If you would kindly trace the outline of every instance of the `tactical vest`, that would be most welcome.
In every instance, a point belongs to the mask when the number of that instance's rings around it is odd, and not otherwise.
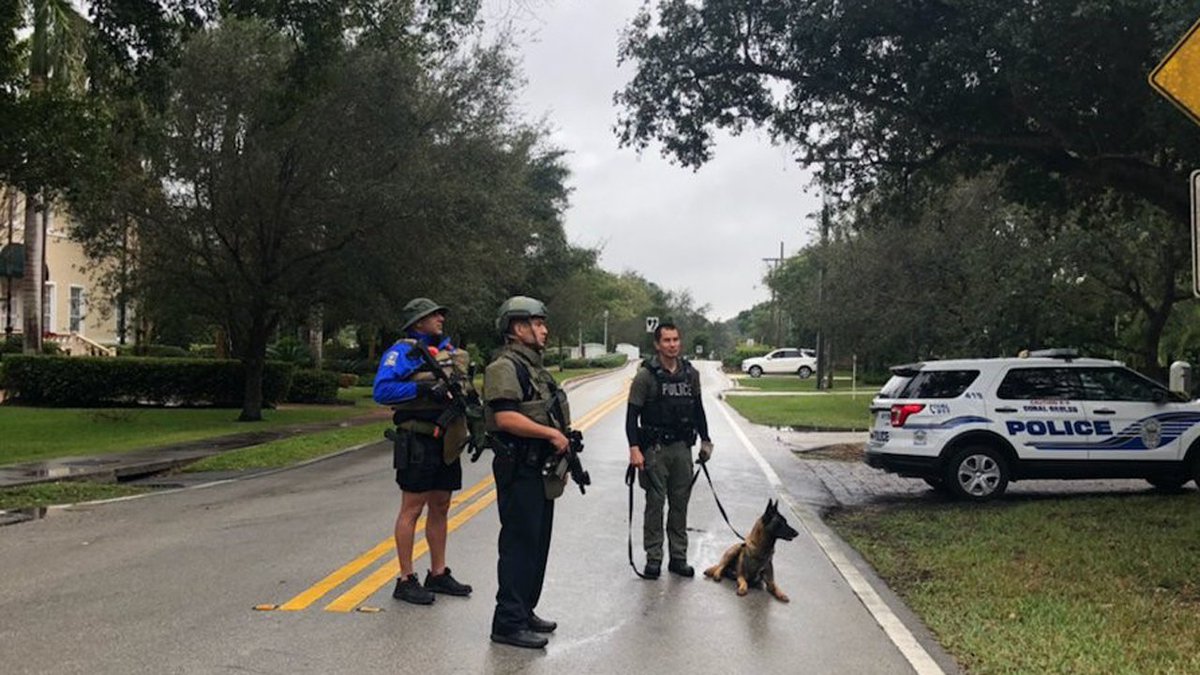
[[[434,358],[448,378],[468,381],[469,354],[461,350],[440,350]],[[397,419],[403,419],[409,413],[436,413],[445,409],[447,405],[430,400],[423,396],[418,396],[390,406],[397,412]],[[422,365],[405,380],[418,383],[433,381],[436,377]],[[410,349],[428,349],[422,342],[406,337],[396,342],[409,345]]]
[[[531,368],[522,357],[510,350],[505,350],[498,358],[506,359],[513,364],[522,394],[522,400],[518,402],[518,412],[540,424],[557,428],[565,433],[570,424],[570,409],[566,394],[557,384],[550,373],[543,368]],[[494,421],[494,414],[489,407],[487,411],[487,427],[490,432],[497,433],[498,429]],[[557,414],[561,410],[561,417]]]
[[[654,385],[651,393],[641,411],[641,431],[651,443],[671,443],[682,440],[690,445],[695,442],[696,435],[695,402],[699,394],[699,376],[688,360],[681,357],[679,367],[674,374],[647,358],[641,365],[654,376]]]

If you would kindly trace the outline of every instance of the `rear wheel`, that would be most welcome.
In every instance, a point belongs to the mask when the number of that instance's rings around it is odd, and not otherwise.
[[[971,446],[956,452],[947,465],[944,480],[947,489],[955,496],[972,501],[986,501],[1002,495],[1006,489],[1010,475],[1006,460],[1000,452],[988,446]]]
[[[807,366],[801,366],[797,372],[798,376],[802,379],[806,379],[811,376],[813,372],[812,369]]]
[[[749,375],[753,378],[757,378],[761,376],[763,372],[762,368],[758,366],[752,366],[748,371]]]
[[[1184,476],[1182,477],[1162,477],[1148,478],[1147,480],[1152,486],[1158,490],[1171,492],[1178,491],[1192,478]]]

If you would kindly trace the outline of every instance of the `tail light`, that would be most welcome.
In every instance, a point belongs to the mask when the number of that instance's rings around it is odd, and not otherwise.
[[[920,412],[925,408],[925,404],[896,404],[891,406],[890,413],[890,422],[892,427],[902,427],[910,416]]]

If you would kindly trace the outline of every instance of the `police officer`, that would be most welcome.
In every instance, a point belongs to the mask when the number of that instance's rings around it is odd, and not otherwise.
[[[457,422],[452,429],[442,429],[436,423],[449,406],[452,396],[443,381],[435,376],[421,351],[432,355],[437,366],[451,377],[463,378],[467,387],[467,353],[458,351],[442,334],[447,308],[427,298],[415,298],[405,305],[402,331],[406,334],[383,355],[374,383],[374,401],[394,408],[394,466],[402,499],[394,530],[400,573],[393,595],[397,599],[420,605],[433,604],[436,593],[458,596],[469,596],[473,587],[455,580],[446,564],[447,521],[452,491],[462,487],[461,444],[465,437]],[[425,531],[430,553],[431,566],[422,585],[413,571],[413,547],[416,523],[423,510],[427,511]]]
[[[501,529],[499,535],[498,588],[491,630],[491,641],[526,648],[542,648],[548,643],[543,634],[552,633],[558,624],[535,615],[543,584],[551,537],[555,495],[561,494],[563,485],[554,474],[545,477],[542,467],[551,455],[564,453],[570,444],[564,432],[571,422],[565,396],[543,365],[542,353],[547,341],[546,308],[539,300],[517,295],[505,301],[499,308],[496,326],[506,343],[485,371],[484,392],[486,422],[495,455],[493,465]]]
[[[663,553],[663,518],[664,504],[669,506],[666,524],[669,553],[669,571],[684,577],[694,577],[694,568],[687,563],[687,511],[692,485],[692,448],[698,435],[701,440],[698,462],[707,462],[713,450],[701,397],[699,374],[686,358],[681,357],[681,335],[677,326],[667,321],[659,324],[654,333],[655,356],[643,362],[632,382],[627,406],[626,433],[630,449],[630,463],[639,469],[639,482],[646,492],[643,528],[643,538],[646,555],[645,578],[656,579],[660,576]]]

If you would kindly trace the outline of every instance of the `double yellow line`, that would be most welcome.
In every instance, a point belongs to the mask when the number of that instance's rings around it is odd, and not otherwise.
[[[276,609],[280,611],[299,611],[307,609],[394,550],[394,539],[389,537],[281,605],[259,605],[258,609]],[[352,612],[367,599],[399,574],[398,560],[395,555],[323,607],[326,612]],[[452,532],[492,504],[496,499],[493,476],[489,475],[482,480],[455,496],[449,505],[453,514],[448,521],[447,530]],[[576,422],[573,427],[583,432],[627,400],[628,390],[622,386],[622,391],[599,405]],[[423,538],[415,542],[413,550],[414,562],[428,552],[428,541]],[[425,520],[423,516],[417,523],[415,533],[424,532]]]

